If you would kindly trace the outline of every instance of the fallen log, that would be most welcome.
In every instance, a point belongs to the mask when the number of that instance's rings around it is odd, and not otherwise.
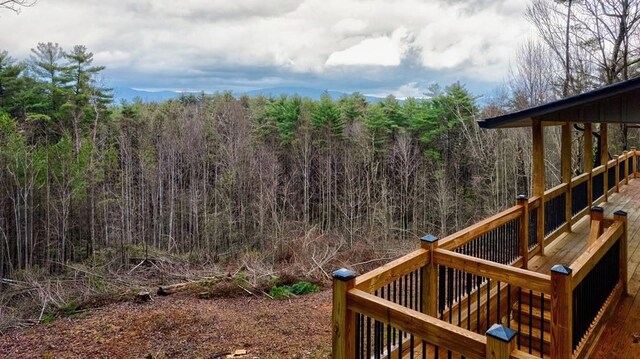
[[[185,283],[180,283],[171,285],[163,286],[159,286],[158,290],[157,291],[157,295],[164,296],[166,296],[180,291],[185,290],[192,286],[197,284],[199,282],[187,282]]]

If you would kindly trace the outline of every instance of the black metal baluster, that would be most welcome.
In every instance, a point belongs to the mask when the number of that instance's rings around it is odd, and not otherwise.
[[[500,292],[501,287],[501,283],[499,280],[497,283],[497,305],[496,309],[497,309],[496,319],[496,323],[502,324],[500,318],[500,313],[501,290]]]
[[[466,288],[467,310],[467,330],[470,330],[471,320],[471,293],[472,279],[472,275],[471,273],[467,273],[466,282]]]
[[[544,349],[544,306],[545,302],[544,293],[540,294],[541,305],[540,314],[541,312],[541,317],[540,322],[541,320],[540,329],[540,349],[541,357],[543,357]]]
[[[452,324],[452,317],[453,299],[454,295],[453,290],[454,277],[455,273],[453,268],[448,268],[448,276],[447,280],[448,284],[447,292],[448,298],[448,311],[449,313],[448,318],[448,322]]]
[[[397,281],[394,281],[393,284],[393,302],[396,303],[397,303]],[[396,330],[394,326],[392,329],[392,340],[395,345],[396,342]]]
[[[482,279],[480,276],[476,276],[476,285],[477,299],[476,318],[477,316],[476,331],[478,333],[480,333],[480,324],[481,298],[481,287]]]
[[[490,326],[490,297],[491,283],[491,279],[489,278],[486,279],[487,296],[487,300],[486,304],[487,308],[486,323],[486,329],[484,330],[488,330]]]
[[[528,337],[529,343],[529,354],[533,353],[532,352],[532,336],[533,338],[532,331],[532,324],[533,318],[532,318],[533,298],[533,291],[530,290],[529,293],[529,339]]]
[[[507,287],[507,327],[510,328],[511,328],[511,314],[512,310],[511,297],[511,284],[508,284]]]
[[[518,289],[518,327],[517,334],[518,338],[517,345],[518,349],[521,349],[521,336],[522,316],[522,289],[520,286]]]
[[[366,334],[366,358],[371,358],[371,318],[369,317],[367,317],[367,322],[366,327],[367,325]]]
[[[438,309],[438,313],[440,314],[440,318],[442,319],[444,314],[445,300],[445,293],[446,295],[445,288],[446,279],[445,272],[445,267],[441,266],[438,267],[439,274],[438,281],[439,279],[438,292],[438,304],[439,308]]]
[[[413,333],[411,333],[410,338],[410,359],[414,359],[414,337]]]
[[[360,325],[361,319],[361,315],[360,313],[356,313],[355,320],[356,332],[355,349],[356,357],[357,359],[361,358],[361,347],[360,342],[362,335]]]

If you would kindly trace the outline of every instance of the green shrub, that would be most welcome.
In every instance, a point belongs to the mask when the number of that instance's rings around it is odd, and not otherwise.
[[[306,294],[315,293],[319,291],[319,287],[316,285],[312,283],[304,281],[302,281],[292,285],[290,288],[292,293],[298,295],[302,295]]]
[[[302,295],[307,294],[314,293],[319,291],[319,287],[311,282],[302,281],[294,284],[290,286],[285,285],[281,286],[274,286],[270,289],[269,294],[276,299],[282,299],[289,298],[296,295]]]
[[[276,299],[284,299],[289,298],[294,295],[291,291],[289,286],[274,286],[269,290],[269,295]]]

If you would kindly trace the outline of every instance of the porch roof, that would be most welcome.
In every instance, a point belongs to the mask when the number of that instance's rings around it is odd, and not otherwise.
[[[532,126],[533,120],[539,120],[546,125],[560,124],[565,122],[616,123],[635,123],[640,124],[640,77],[600,88],[595,90],[524,110],[478,121],[480,128],[503,128],[526,127]]]

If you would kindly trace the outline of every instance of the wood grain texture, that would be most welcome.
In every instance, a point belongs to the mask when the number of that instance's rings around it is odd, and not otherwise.
[[[348,292],[347,296],[349,305],[349,309],[366,315],[383,323],[388,324],[404,332],[411,333],[422,340],[439,346],[443,349],[450,349],[469,358],[485,359],[486,353],[486,337],[438,319],[377,297],[356,288]]]
[[[356,278],[355,287],[361,290],[371,293],[377,289],[400,278],[405,275],[418,269],[428,264],[430,259],[429,251],[421,248],[371,271],[359,276]]]
[[[551,285],[549,276],[543,274],[530,271],[481,259],[466,255],[445,250],[439,249],[435,251],[434,259],[436,264],[443,265],[447,267],[461,270],[465,272],[496,280],[516,286],[550,294]]]

